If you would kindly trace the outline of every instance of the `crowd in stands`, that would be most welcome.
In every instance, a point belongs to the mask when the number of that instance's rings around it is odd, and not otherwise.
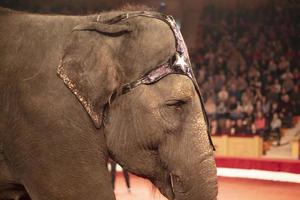
[[[212,134],[247,135],[259,134],[266,140],[273,135],[280,141],[280,128],[285,127],[292,127],[292,117],[300,114],[300,37],[299,9],[295,11],[291,7],[271,6],[257,10],[238,9],[234,12],[209,6],[204,10],[200,25],[201,31],[197,51],[192,54],[197,80],[205,100],[205,107],[211,123]]]

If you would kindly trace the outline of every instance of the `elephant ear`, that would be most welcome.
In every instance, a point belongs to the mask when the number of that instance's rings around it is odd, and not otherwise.
[[[118,39],[131,30],[129,24],[116,24],[110,25],[97,22],[93,22],[76,26],[72,32],[64,50],[63,57],[57,71],[58,75],[78,99],[89,115],[97,128],[100,128],[103,120],[103,112],[105,105],[109,102],[110,98],[115,90],[120,85],[117,70],[119,65],[114,54],[119,43]]]

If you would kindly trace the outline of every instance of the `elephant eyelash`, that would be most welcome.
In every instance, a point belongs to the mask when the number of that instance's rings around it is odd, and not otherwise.
[[[183,105],[187,103],[187,101],[183,100],[171,100],[166,103],[167,106],[178,107],[178,108],[183,106]]]

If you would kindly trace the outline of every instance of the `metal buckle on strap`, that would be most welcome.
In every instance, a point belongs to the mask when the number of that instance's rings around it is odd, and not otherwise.
[[[124,94],[132,90],[133,89],[131,85],[131,83],[127,83],[123,85],[121,89],[121,94]]]
[[[118,18],[118,21],[124,20],[129,18],[129,13],[123,13],[125,14],[121,14]]]

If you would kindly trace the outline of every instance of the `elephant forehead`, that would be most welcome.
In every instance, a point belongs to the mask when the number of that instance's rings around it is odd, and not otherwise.
[[[191,80],[187,76],[183,75],[175,74],[171,74],[157,82],[157,83],[150,85],[144,85],[145,89],[148,90],[147,95],[151,96],[156,99],[156,100],[161,101],[172,99],[180,99],[193,98],[196,93],[194,86]]]
[[[179,97],[193,97],[195,94],[195,89],[192,82],[190,78],[184,75],[176,74],[174,74],[167,77],[166,76],[165,82],[166,83],[162,82],[161,86],[163,90],[165,90],[170,96]]]
[[[165,81],[169,81],[170,83],[166,83],[166,85],[169,84],[171,91],[170,91],[173,95],[177,96],[181,95],[191,97],[195,95],[195,88],[190,78],[184,75],[176,74],[172,75]]]

